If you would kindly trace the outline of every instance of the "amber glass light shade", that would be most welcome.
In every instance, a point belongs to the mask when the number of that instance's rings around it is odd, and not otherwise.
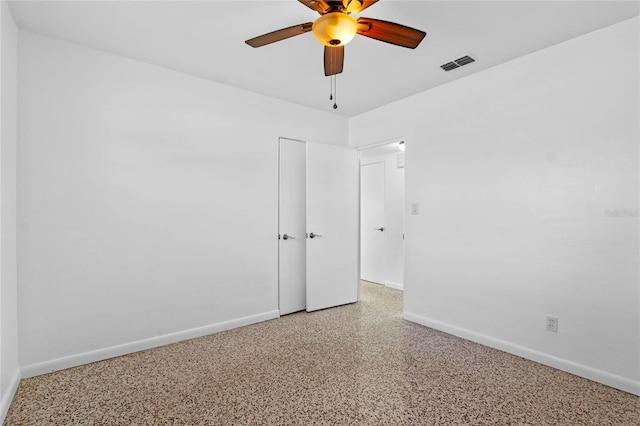
[[[354,38],[357,30],[357,21],[351,16],[341,12],[333,12],[324,15],[319,18],[313,23],[312,30],[315,36],[319,42],[327,46],[332,47],[341,46],[346,44]]]

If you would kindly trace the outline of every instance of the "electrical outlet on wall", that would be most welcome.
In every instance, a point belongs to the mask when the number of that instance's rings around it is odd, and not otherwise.
[[[546,317],[546,330],[548,331],[557,333],[558,331],[558,316],[548,315]]]

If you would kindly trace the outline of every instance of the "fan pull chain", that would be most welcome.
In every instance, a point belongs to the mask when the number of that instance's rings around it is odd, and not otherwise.
[[[331,91],[329,99],[334,101],[333,109],[337,109],[337,105],[335,101],[337,99],[336,88],[336,75],[331,75],[330,78],[330,91]]]
[[[332,77],[333,77],[333,101],[334,99],[333,109],[337,109],[338,108],[337,103],[337,75],[334,74]]]

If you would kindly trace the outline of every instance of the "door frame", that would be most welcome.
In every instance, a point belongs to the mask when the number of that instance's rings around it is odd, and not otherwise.
[[[365,151],[389,145],[397,144],[403,140],[406,148],[406,138],[403,136],[396,137],[364,145],[361,145],[356,148],[358,152],[358,160],[359,164],[358,177],[359,192],[358,215],[360,219],[362,212],[360,211],[361,197],[361,183],[360,168],[362,165],[362,152]],[[358,276],[362,275],[361,274],[360,260],[361,254],[361,241],[362,237],[359,232],[358,241]],[[403,253],[403,275],[405,275],[406,269],[406,257]],[[404,281],[403,279],[402,288],[396,287],[389,287],[404,290]],[[406,198],[405,200],[405,227],[406,225]],[[385,222],[386,220],[386,206],[385,208]],[[403,234],[403,242],[405,239],[404,232]],[[359,220],[359,231],[361,225]],[[385,235],[385,245],[387,240]],[[358,293],[358,299],[360,299],[360,295]],[[406,187],[405,189],[405,195],[406,193]],[[386,246],[385,248],[385,254],[386,252]],[[387,286],[385,281],[385,286]]]

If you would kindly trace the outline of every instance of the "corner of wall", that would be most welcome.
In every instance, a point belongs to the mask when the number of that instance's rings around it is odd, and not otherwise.
[[[10,380],[8,384],[7,389],[3,390],[2,396],[0,399],[0,424],[3,424],[5,418],[7,414],[11,404],[19,385],[21,378],[20,370],[16,370]]]
[[[19,383],[21,375],[18,363],[17,334],[17,315],[16,204],[17,90],[17,28],[6,0],[0,0],[0,42],[1,46],[0,65],[0,180],[1,187],[0,208],[0,423],[4,420]]]

